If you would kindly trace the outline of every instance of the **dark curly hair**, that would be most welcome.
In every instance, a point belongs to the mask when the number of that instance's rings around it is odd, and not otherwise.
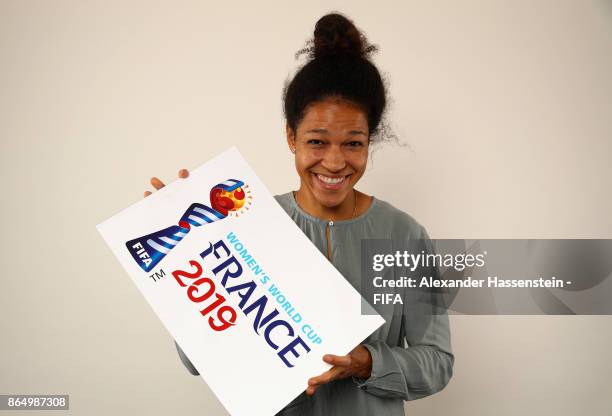
[[[356,27],[351,20],[338,13],[330,13],[320,18],[315,25],[314,39],[308,41],[307,46],[296,53],[296,60],[302,53],[308,53],[309,61],[299,69],[291,81],[286,80],[283,92],[284,114],[289,126],[295,132],[304,115],[308,105],[330,98],[339,98],[350,102],[360,107],[367,116],[370,140],[372,142],[384,140],[389,133],[385,123],[381,123],[387,104],[387,91],[380,73],[374,64],[368,59],[369,55],[378,50],[377,46],[368,44],[366,37]]]

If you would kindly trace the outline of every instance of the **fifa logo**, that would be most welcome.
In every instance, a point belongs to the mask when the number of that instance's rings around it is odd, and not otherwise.
[[[171,226],[162,230],[129,241],[125,244],[133,258],[145,272],[151,271],[190,231],[194,227],[198,227],[233,216],[237,217],[248,210],[252,202],[252,196],[249,186],[237,179],[229,179],[214,186],[210,192],[210,206],[199,203],[193,203],[185,212],[176,225]]]

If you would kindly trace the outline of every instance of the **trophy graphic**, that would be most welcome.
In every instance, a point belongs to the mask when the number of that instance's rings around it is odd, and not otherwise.
[[[176,225],[171,226],[162,230],[128,241],[126,247],[134,259],[145,272],[149,272],[188,234],[192,227],[198,227],[224,219],[229,216],[239,216],[243,210],[248,210],[252,199],[250,188],[239,180],[229,179],[214,186],[210,192],[210,206],[199,203],[193,203],[185,212]]]

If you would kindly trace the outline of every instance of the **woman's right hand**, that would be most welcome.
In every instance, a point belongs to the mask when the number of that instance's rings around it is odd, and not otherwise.
[[[152,177],[150,181],[151,185],[157,190],[158,190],[164,187],[165,185],[161,180],[156,177]],[[178,173],[178,177],[183,179],[188,177],[190,172],[186,169],[180,169]],[[145,191],[144,193],[144,197],[146,197],[152,194],[152,192],[150,191]]]

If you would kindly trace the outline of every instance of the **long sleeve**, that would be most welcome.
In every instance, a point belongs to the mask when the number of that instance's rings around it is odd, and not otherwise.
[[[376,396],[388,398],[400,398],[404,400],[415,400],[435,393],[441,390],[448,384],[453,372],[454,356],[451,349],[449,319],[439,293],[405,290],[404,295],[404,304],[402,316],[401,342],[405,341],[405,345],[391,346],[384,340],[372,340],[363,344],[372,355],[372,367],[371,376],[367,379],[352,378],[358,387]],[[432,253],[433,249],[426,231],[422,227],[421,238],[427,253]],[[439,278],[438,268],[431,268],[426,271]]]
[[[400,398],[404,400],[415,400],[435,393],[443,389],[448,383],[452,376],[454,357],[450,348],[450,339],[448,327],[448,316],[439,315],[433,317],[428,333],[421,340],[415,340],[406,347],[396,346],[392,347],[382,340],[377,340],[364,344],[372,356],[372,369],[371,376],[365,380],[355,378],[355,382],[363,390],[380,397],[391,398]],[[406,334],[406,338],[410,339],[410,334]]]
[[[182,362],[188,370],[192,375],[196,376],[200,375],[196,368],[194,366],[189,359],[185,354],[176,341],[174,341],[178,354]]]

